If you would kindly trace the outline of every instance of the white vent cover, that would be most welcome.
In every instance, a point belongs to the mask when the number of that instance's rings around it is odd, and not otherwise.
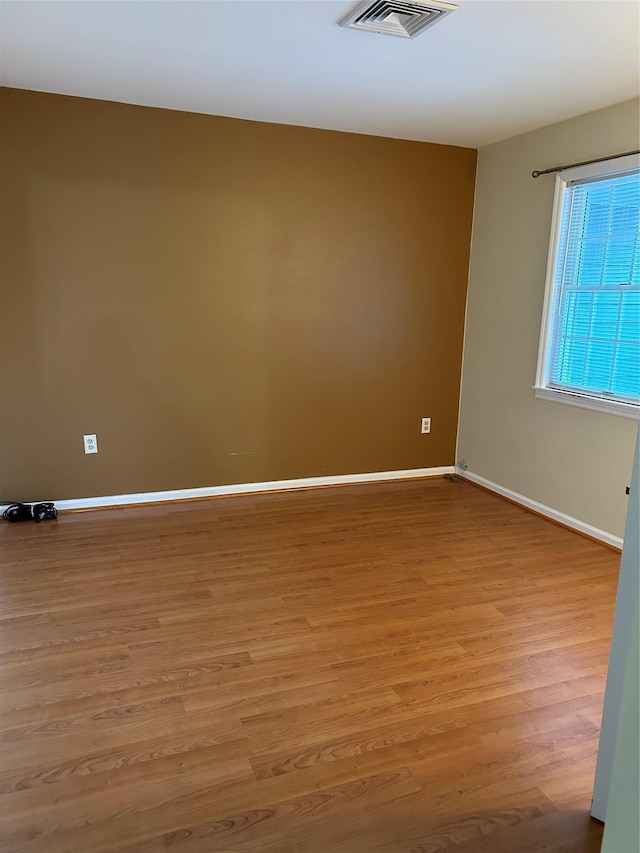
[[[402,0],[365,0],[339,22],[340,26],[408,38],[414,37],[458,8],[455,4],[430,0],[430,2],[402,2]]]

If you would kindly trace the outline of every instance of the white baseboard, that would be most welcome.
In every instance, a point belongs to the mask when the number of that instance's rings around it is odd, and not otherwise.
[[[437,467],[354,474],[314,477],[253,483],[247,483],[165,491],[59,500],[54,502],[58,510],[77,510],[130,505],[200,499],[210,497],[257,493],[261,492],[294,490],[328,486],[389,481],[394,480],[438,477],[455,473],[455,466]]]
[[[483,487],[538,513],[586,535],[619,549],[623,547],[623,539],[589,524],[497,484],[467,470],[458,469],[457,472],[459,476]]]

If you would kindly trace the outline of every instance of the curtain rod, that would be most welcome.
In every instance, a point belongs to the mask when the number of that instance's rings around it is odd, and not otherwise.
[[[557,166],[544,170],[537,170],[532,172],[532,177],[537,178],[544,175],[561,171],[570,168],[587,165],[637,154],[640,154],[640,150],[635,150],[614,155],[610,155],[606,157],[597,158],[580,162],[561,166]]]

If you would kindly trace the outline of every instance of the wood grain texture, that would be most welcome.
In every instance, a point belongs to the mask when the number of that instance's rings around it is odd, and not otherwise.
[[[438,853],[598,852],[602,827],[588,816],[598,740],[619,557],[603,547],[464,483],[432,480],[336,488],[62,516],[56,523],[1,525],[0,668],[0,847],[6,853],[197,853],[260,851],[271,853]]]

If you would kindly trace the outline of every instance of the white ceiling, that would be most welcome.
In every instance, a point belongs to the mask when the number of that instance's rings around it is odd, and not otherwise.
[[[459,9],[413,40],[342,29],[335,23],[356,3],[342,0],[214,0],[210,2],[130,0],[2,0],[0,7],[0,81],[7,86],[250,119],[476,147],[639,95],[640,5],[634,0],[459,0]]]

